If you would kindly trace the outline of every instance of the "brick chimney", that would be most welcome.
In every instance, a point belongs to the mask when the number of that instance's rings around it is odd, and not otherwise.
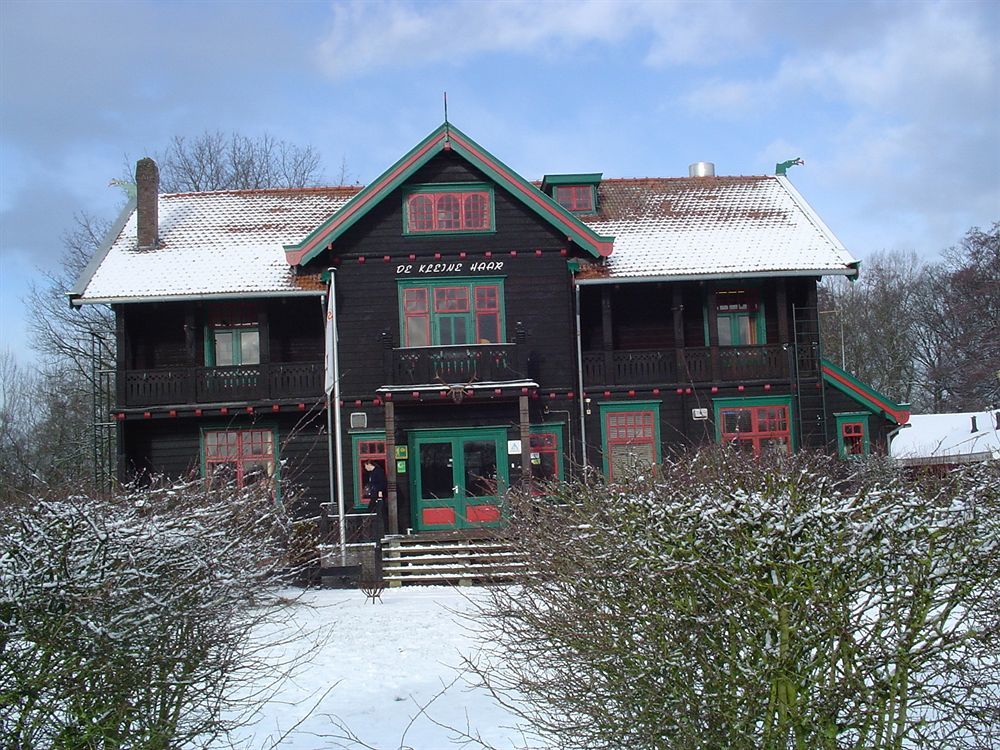
[[[159,174],[158,168],[154,160],[148,157],[142,159],[137,162],[135,171],[137,210],[137,228],[138,250],[145,251],[156,249],[158,242],[158,208]]]

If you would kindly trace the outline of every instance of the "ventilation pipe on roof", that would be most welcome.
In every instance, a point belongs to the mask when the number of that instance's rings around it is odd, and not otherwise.
[[[689,177],[715,177],[715,165],[711,162],[705,162],[696,162],[689,165]]]
[[[971,432],[973,433],[978,432],[977,419],[977,415],[971,415]]]
[[[138,161],[135,169],[136,191],[137,232],[138,250],[143,251],[156,249],[158,238],[158,208],[159,174],[158,168],[154,160],[147,157]]]

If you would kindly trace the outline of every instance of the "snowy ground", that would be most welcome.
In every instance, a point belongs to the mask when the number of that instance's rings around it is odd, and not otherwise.
[[[520,747],[527,743],[514,728],[515,719],[484,690],[471,688],[462,673],[462,656],[474,656],[477,642],[461,613],[468,613],[486,594],[479,588],[409,587],[385,590],[381,604],[370,604],[359,590],[323,590],[306,592],[295,606],[295,620],[307,630],[327,629],[328,641],[266,707],[255,725],[228,739],[235,744],[265,748],[306,717],[296,729],[276,745],[283,750],[317,750],[321,748],[358,748],[434,750],[462,747],[483,747],[477,743],[462,744],[460,733],[479,734],[484,742],[496,748]]]

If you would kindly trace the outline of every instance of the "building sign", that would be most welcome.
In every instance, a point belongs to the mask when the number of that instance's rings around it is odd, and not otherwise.
[[[491,261],[480,261],[466,262],[468,261],[416,263],[398,264],[396,268],[396,275],[424,275],[447,274],[497,272],[502,271],[504,267],[504,261]]]

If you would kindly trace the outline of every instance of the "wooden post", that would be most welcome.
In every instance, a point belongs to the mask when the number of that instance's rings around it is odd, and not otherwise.
[[[787,301],[787,293],[786,280],[783,278],[778,278],[776,285],[776,300],[778,317],[777,320],[779,336],[779,343],[785,344],[790,342],[789,333],[789,327]]]
[[[604,384],[614,384],[618,381],[615,375],[613,349],[614,345],[612,303],[611,297],[612,291],[611,286],[605,285],[601,287],[602,293],[602,342],[604,357]]]
[[[529,404],[528,396],[522,394],[519,398],[519,420],[521,447],[521,456],[522,484],[526,487],[530,486],[532,475],[530,459],[530,427]]]
[[[676,354],[676,369],[675,381],[684,382],[688,381],[686,363],[684,354],[685,340],[684,334],[683,301],[681,283],[675,282],[671,284],[674,346]]]
[[[115,318],[116,356],[116,377],[115,390],[116,406],[120,408],[127,406],[127,370],[131,368],[130,344],[125,321],[125,306],[114,306]]]
[[[399,518],[397,500],[397,479],[395,459],[395,429],[394,404],[387,400],[385,404],[385,436],[387,491],[388,518],[389,534],[394,535],[399,534]]]
[[[720,379],[720,369],[717,308],[717,296],[714,289],[708,292],[707,299],[708,327],[711,364],[711,378],[714,383],[718,383]]]

